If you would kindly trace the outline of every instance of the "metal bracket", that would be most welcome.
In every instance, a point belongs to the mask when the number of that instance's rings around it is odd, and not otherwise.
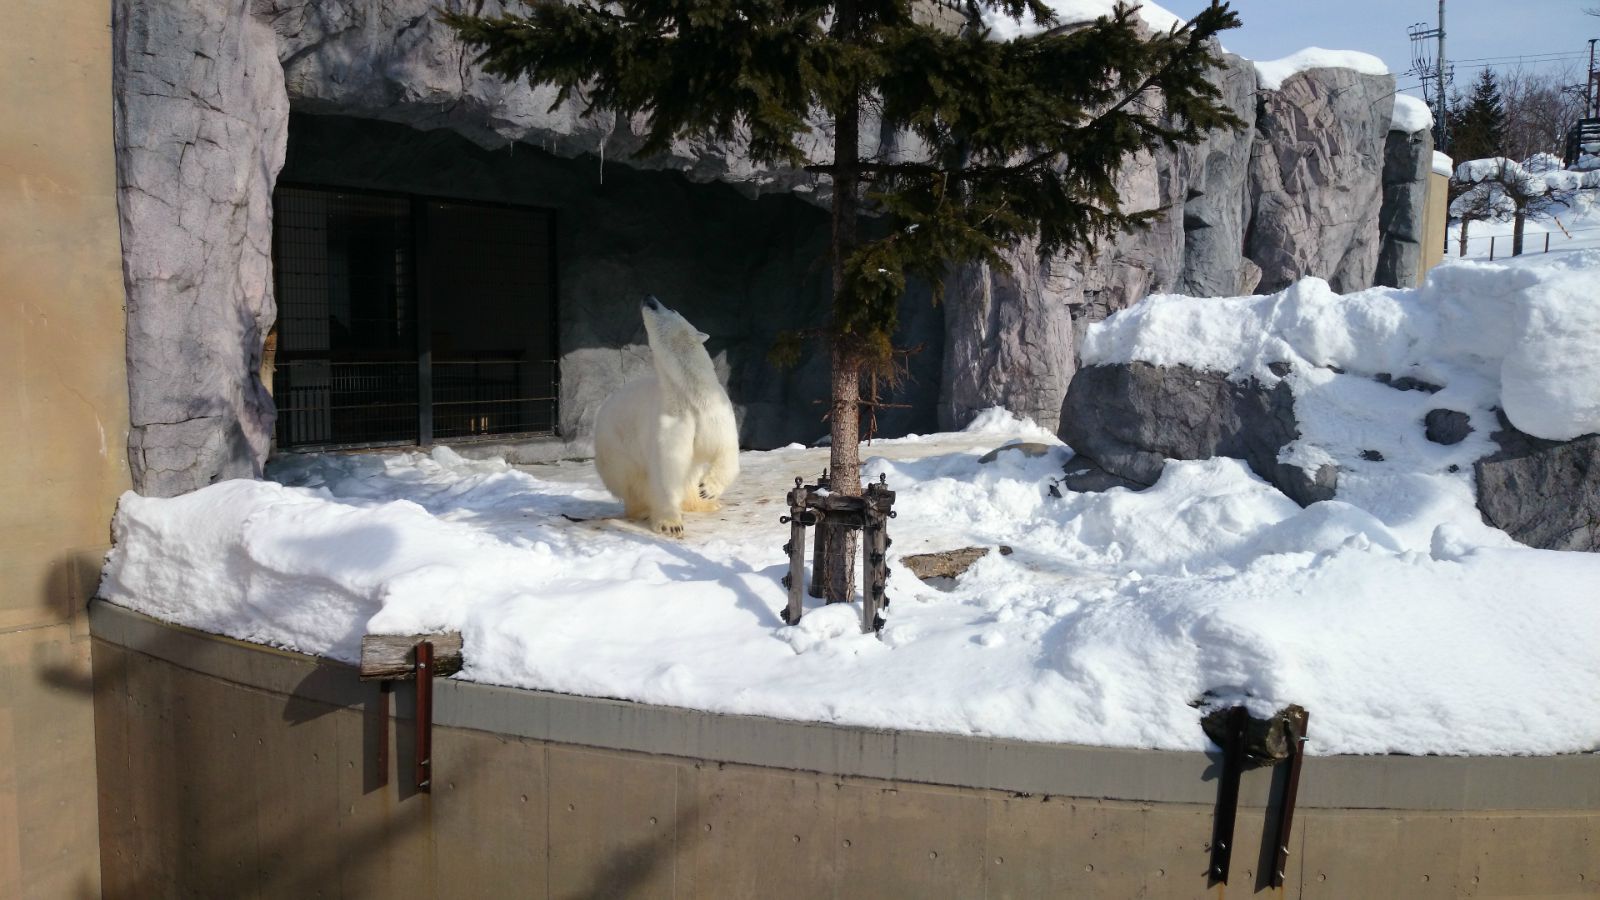
[[[1245,766],[1250,717],[1245,707],[1237,706],[1229,710],[1224,734],[1222,771],[1218,783],[1218,796],[1214,816],[1208,886],[1228,883],[1241,777]],[[1293,820],[1304,753],[1305,734],[1295,734],[1290,724],[1288,756],[1272,765],[1288,764],[1271,846],[1272,868],[1267,874],[1268,885],[1276,888],[1284,886]],[[1309,723],[1309,712],[1301,722]],[[1302,732],[1309,729],[1302,724]]]
[[[1223,747],[1223,767],[1218,786],[1218,796],[1215,810],[1210,863],[1208,871],[1208,886],[1227,884],[1228,880],[1237,810],[1240,781],[1243,769],[1248,713],[1244,706],[1232,707],[1229,713],[1226,732],[1227,742]]]
[[[1290,742],[1286,785],[1282,796],[1281,809],[1274,837],[1274,860],[1269,879],[1270,887],[1283,887],[1289,854],[1289,846],[1304,752],[1305,734],[1292,735]],[[1309,715],[1308,711],[1304,718],[1303,730],[1308,731]]]

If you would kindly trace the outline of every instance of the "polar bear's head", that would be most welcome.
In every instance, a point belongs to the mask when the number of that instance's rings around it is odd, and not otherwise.
[[[655,296],[646,296],[642,303],[641,311],[656,370],[663,380],[683,384],[702,380],[708,376],[715,380],[714,368],[703,344],[710,336],[698,330],[681,315],[663,304]]]

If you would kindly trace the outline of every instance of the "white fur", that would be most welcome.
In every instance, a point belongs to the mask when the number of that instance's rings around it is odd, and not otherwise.
[[[738,437],[733,408],[703,344],[707,338],[679,314],[659,303],[652,309],[650,298],[641,309],[656,374],[625,385],[609,397],[598,411],[595,437],[596,467],[605,487],[624,502],[626,517],[647,520],[654,531],[679,538],[683,531],[682,511],[713,511],[721,507],[717,500],[738,474]]]

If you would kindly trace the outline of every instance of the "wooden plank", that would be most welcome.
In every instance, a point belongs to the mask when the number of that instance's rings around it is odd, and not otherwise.
[[[401,680],[414,678],[414,648],[419,642],[427,641],[433,644],[433,658],[432,673],[437,677],[444,677],[460,671],[463,667],[462,638],[459,632],[404,635],[363,635],[360,671],[360,680]]]

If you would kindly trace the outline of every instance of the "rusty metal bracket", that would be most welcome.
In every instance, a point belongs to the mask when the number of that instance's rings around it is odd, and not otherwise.
[[[1237,706],[1230,709],[1226,733],[1227,741],[1223,748],[1222,770],[1218,784],[1218,794],[1214,816],[1210,864],[1208,871],[1208,886],[1228,883],[1241,777],[1243,771],[1248,713],[1245,707]]]
[[[1270,887],[1281,888],[1284,884],[1289,854],[1289,846],[1304,752],[1304,747],[1307,737],[1303,734],[1292,735],[1289,750],[1287,777],[1274,838],[1274,860],[1269,879]],[[1309,715],[1308,711],[1303,718],[1302,731],[1308,731]]]
[[[420,792],[431,792],[431,745],[433,722],[433,681],[434,647],[431,641],[418,642],[415,648],[415,787]]]

